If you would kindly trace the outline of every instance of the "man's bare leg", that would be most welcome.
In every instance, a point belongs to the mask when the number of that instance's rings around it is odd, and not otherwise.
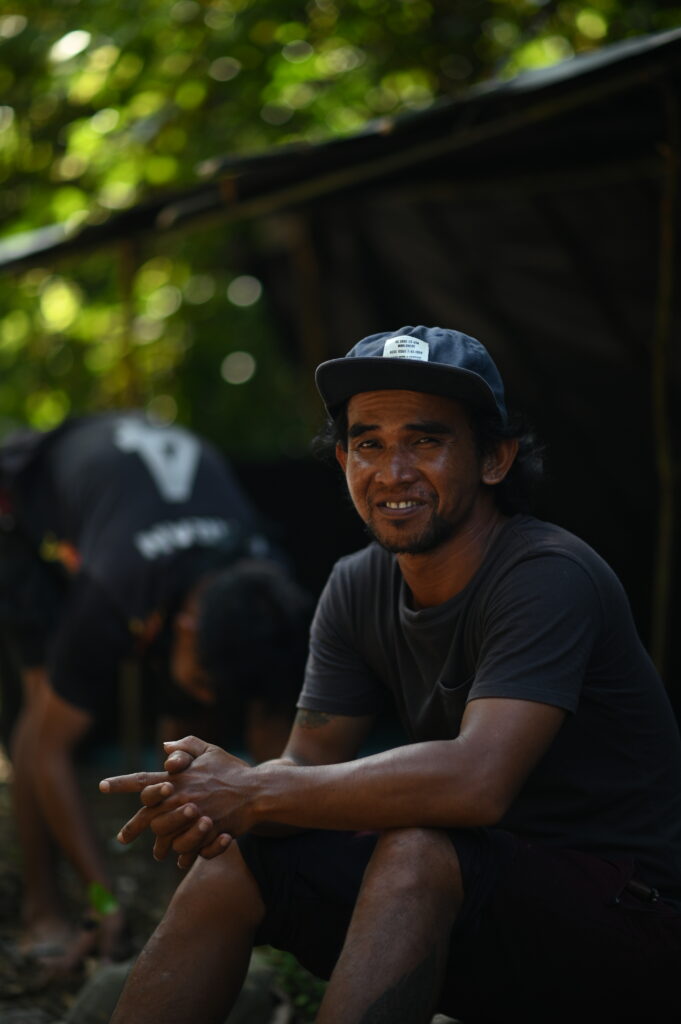
[[[317,1024],[423,1024],[431,1020],[443,979],[450,933],[464,895],[456,850],[445,833],[434,830],[400,829],[385,833],[379,840],[365,875],[343,949],[326,991],[317,1019]]]
[[[14,727],[11,743],[11,754],[14,771],[12,791],[14,812],[22,854],[24,889],[22,912],[23,933],[20,947],[26,952],[42,952],[63,947],[73,936],[59,893],[57,878],[57,853],[37,801],[31,775],[32,747],[29,737],[28,709],[37,696],[43,673],[41,669],[25,670],[24,679],[24,705]]]
[[[114,1024],[222,1024],[240,991],[249,963],[255,931],[265,912],[258,887],[234,842],[225,853],[210,861],[198,860],[176,891],[163,920],[149,940],[133,968],[111,1020]]]

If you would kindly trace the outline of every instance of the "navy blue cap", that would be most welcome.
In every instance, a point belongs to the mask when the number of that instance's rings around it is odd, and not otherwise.
[[[485,347],[477,340],[461,332],[434,327],[407,326],[391,332],[375,334],[361,340],[342,358],[332,359],[321,364],[316,370],[316,383],[330,416],[335,417],[349,398],[361,392],[380,390],[411,390],[454,398],[470,406],[497,415],[504,425],[507,421],[503,382],[497,368]]]

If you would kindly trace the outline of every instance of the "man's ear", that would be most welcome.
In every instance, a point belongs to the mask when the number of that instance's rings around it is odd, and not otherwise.
[[[516,457],[519,448],[518,439],[505,439],[499,442],[494,451],[483,457],[481,479],[484,484],[493,485],[500,483],[507,475]]]
[[[336,458],[343,472],[345,473],[348,455],[347,450],[339,443],[337,442],[335,452]]]

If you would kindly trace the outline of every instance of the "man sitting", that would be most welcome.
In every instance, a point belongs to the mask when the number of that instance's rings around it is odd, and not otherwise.
[[[128,843],[150,825],[159,858],[172,849],[189,872],[131,974],[113,1019],[116,1024],[222,1021],[239,990],[253,944],[266,943],[292,951],[307,968],[330,980],[318,1016],[320,1024],[417,1023],[441,1010],[466,1022],[676,1022],[681,1008],[678,966],[681,949],[681,741],[663,685],[637,636],[625,594],[615,575],[593,550],[571,533],[517,511],[523,481],[536,458],[527,438],[508,416],[499,372],[481,343],[454,330],[407,327],[361,340],[345,357],[321,364],[316,380],[330,415],[350,495],[375,542],[337,563],[317,607],[298,713],[283,758],[254,768],[194,736],[167,746],[166,771],[103,780],[102,791],[140,792],[143,807],[119,834]],[[384,701],[394,701],[409,737],[407,745],[363,758],[356,755]]]

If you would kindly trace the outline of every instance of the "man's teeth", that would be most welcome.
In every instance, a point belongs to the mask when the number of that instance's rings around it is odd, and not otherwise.
[[[404,509],[414,507],[416,507],[418,503],[415,501],[403,501],[395,502],[387,501],[385,504],[387,508],[392,509]]]

